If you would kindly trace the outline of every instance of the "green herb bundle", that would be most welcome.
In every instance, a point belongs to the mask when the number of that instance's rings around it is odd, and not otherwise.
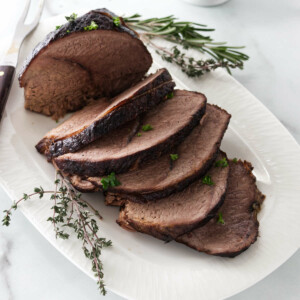
[[[214,31],[214,29],[208,28],[202,24],[186,21],[179,21],[172,15],[166,17],[160,18],[141,19],[141,15],[135,14],[131,16],[122,18],[129,27],[140,31],[141,39],[155,49],[158,54],[167,62],[174,63],[181,67],[181,70],[190,77],[198,77],[217,68],[225,68],[230,74],[232,69],[236,68],[243,69],[244,61],[248,60],[249,56],[239,51],[242,47],[227,46],[225,42],[216,42],[209,36],[203,33]],[[184,50],[192,48],[210,56],[210,59],[197,60],[187,55],[186,51],[180,50],[177,45],[182,46]],[[154,42],[154,37],[159,37],[175,44],[172,48],[165,48],[158,45]]]
[[[46,220],[52,223],[55,232],[56,238],[67,239],[69,238],[68,228],[73,231],[78,239],[82,241],[82,248],[85,256],[91,260],[93,273],[94,272],[97,279],[97,284],[102,294],[105,295],[106,293],[105,285],[103,279],[104,276],[102,263],[100,259],[101,252],[103,248],[111,246],[112,242],[98,236],[99,227],[94,217],[102,218],[98,211],[90,204],[81,198],[81,194],[75,192],[64,178],[57,172],[55,182],[55,188],[53,191],[45,190],[41,187],[35,187],[32,194],[23,194],[23,197],[14,203],[13,204],[10,209],[4,211],[4,216],[2,220],[2,225],[9,226],[11,219],[12,211],[17,209],[20,203],[29,199],[35,196],[39,196],[39,198],[43,198],[46,194],[50,195],[49,199],[55,203],[52,207],[53,215]],[[89,206],[90,210],[87,209]]]

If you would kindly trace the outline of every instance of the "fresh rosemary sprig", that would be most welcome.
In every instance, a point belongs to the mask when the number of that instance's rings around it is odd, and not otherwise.
[[[135,14],[131,16],[122,18],[126,24],[133,29],[141,31],[140,35],[142,40],[152,46],[161,57],[168,62],[175,63],[180,66],[182,71],[190,77],[198,77],[210,71],[220,68],[226,68],[230,74],[230,70],[236,68],[243,69],[244,61],[248,60],[249,56],[237,50],[243,48],[230,46],[223,42],[216,42],[209,36],[202,34],[205,32],[214,31],[214,29],[208,28],[205,25],[193,22],[179,21],[172,15],[161,18],[141,19],[141,15]],[[193,48],[205,54],[208,54],[212,58],[204,60],[196,60],[192,57],[187,56],[185,51],[181,51],[175,46],[170,49],[159,46],[152,41],[154,37],[159,37],[176,44],[181,45],[185,49]]]
[[[85,255],[88,258],[92,261],[92,269],[98,279],[97,282],[99,289],[104,296],[106,293],[105,285],[103,279],[103,265],[100,259],[101,252],[104,247],[108,247],[112,245],[112,242],[98,236],[99,227],[94,217],[102,218],[98,211],[90,204],[81,198],[81,194],[77,193],[71,188],[69,183],[57,172],[54,184],[56,185],[54,191],[45,190],[41,187],[34,188],[34,192],[30,194],[23,194],[23,197],[17,201],[13,203],[10,209],[4,211],[5,214],[2,221],[2,225],[6,226],[10,225],[12,210],[16,210],[19,204],[37,195],[41,198],[43,198],[45,194],[51,194],[49,199],[55,202],[52,208],[54,214],[46,221],[50,221],[53,225],[56,236],[56,238],[67,239],[70,237],[66,230],[67,227],[73,229],[76,234],[78,239],[82,241],[82,248]],[[91,209],[93,213],[87,210],[87,206]]]

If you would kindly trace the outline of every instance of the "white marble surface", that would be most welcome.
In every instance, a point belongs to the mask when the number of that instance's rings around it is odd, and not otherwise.
[[[246,63],[244,71],[235,71],[234,76],[271,110],[288,129],[298,142],[300,141],[300,123],[299,118],[300,108],[299,99],[300,91],[299,76],[300,58],[299,54],[300,46],[300,2],[296,0],[277,1],[271,0],[232,0],[221,6],[210,8],[203,8],[194,6],[179,0],[156,0],[146,1],[130,0],[124,1],[118,0],[93,0],[79,1],[48,0],[42,18],[57,14],[99,7],[106,7],[116,12],[129,14],[138,12],[146,16],[161,16],[173,14],[182,19],[191,20],[206,24],[217,29],[213,36],[220,41],[230,41],[231,44],[248,46],[245,50],[252,58]],[[58,300],[63,299],[100,299],[95,283],[74,266],[51,246],[33,227],[20,212],[16,212],[11,227],[7,228],[0,227],[0,300],[13,299],[19,300],[28,299]],[[300,250],[295,255],[276,271],[254,286],[231,298],[231,300],[252,299],[300,299]],[[2,54],[12,34],[15,22],[22,9],[23,0],[0,1],[0,55]],[[0,211],[5,210],[12,202],[0,187]],[[109,292],[105,299],[112,300],[123,299],[116,295]]]

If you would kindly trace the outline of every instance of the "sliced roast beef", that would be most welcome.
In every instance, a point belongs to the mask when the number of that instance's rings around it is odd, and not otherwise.
[[[239,161],[235,163],[230,160],[230,172],[228,180],[228,186],[223,206],[219,209],[219,213],[204,226],[196,229],[178,238],[177,241],[195,249],[199,251],[214,255],[233,257],[244,251],[257,240],[259,224],[257,220],[257,214],[265,197],[258,189],[255,182],[256,180],[252,173],[252,168],[251,163]]]
[[[204,174],[215,159],[222,139],[228,125],[231,116],[225,111],[214,105],[207,105],[206,109],[206,113],[199,125],[195,127],[189,136],[178,146],[171,150],[166,154],[155,160],[147,163],[138,168],[122,174],[118,174],[117,178],[121,182],[121,186],[111,187],[107,191],[118,194],[121,198],[124,194],[128,200],[139,202],[143,202],[163,198],[175,192],[182,190],[195,180]],[[74,187],[79,190],[85,192],[91,192],[101,189],[101,177],[81,177],[76,175],[71,177],[70,179]],[[173,160],[171,159],[170,154],[177,154],[172,156]]]
[[[214,164],[207,172],[207,175],[201,179],[197,180],[181,192],[175,193],[165,198],[146,203],[141,203],[127,202],[121,210],[119,218],[117,222],[122,226],[126,228],[131,228],[137,231],[148,234],[160,239],[168,241],[194,229],[204,224],[214,216],[218,207],[222,204],[227,185],[227,180],[229,172],[229,167],[221,164],[218,166]],[[216,159],[218,163],[226,161],[226,155],[220,153]]]
[[[72,115],[69,119],[49,132],[36,146],[37,150],[45,155],[49,158],[55,157],[63,154],[76,151],[123,124],[135,118],[140,114],[147,111],[164,99],[172,92],[175,85],[169,73],[166,69],[159,69],[156,73],[151,75],[133,87],[125,91],[111,100],[102,100],[88,106]]]
[[[172,98],[163,102],[137,119],[129,122],[78,151],[79,152],[64,154],[54,159],[55,163],[59,169],[65,173],[92,176],[101,176],[112,172],[119,173],[124,172],[134,165],[136,167],[150,158],[153,159],[168,151],[173,147],[181,142],[192,130],[199,122],[205,112],[206,104],[206,99],[204,95],[200,93],[176,90]],[[143,130],[151,129],[147,131],[143,131]]]
[[[135,32],[128,28],[123,21],[111,12],[105,9],[97,9],[77,18],[72,18],[58,29],[48,34],[44,40],[38,44],[25,62],[19,76],[20,86],[25,88],[25,108],[51,116],[56,119],[63,116],[66,112],[81,109],[86,103],[88,98],[113,97],[141,80],[152,64],[152,59],[150,54]]]

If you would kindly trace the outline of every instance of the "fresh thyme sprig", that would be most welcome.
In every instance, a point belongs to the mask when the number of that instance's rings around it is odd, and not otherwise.
[[[49,217],[47,221],[50,221],[53,225],[56,237],[57,238],[68,239],[69,235],[66,231],[67,226],[76,232],[78,240],[82,240],[82,248],[85,255],[88,258],[92,261],[92,269],[98,279],[97,282],[99,289],[104,296],[106,293],[105,285],[103,279],[103,265],[100,259],[101,252],[104,247],[108,247],[112,245],[112,242],[98,236],[99,227],[94,217],[95,216],[102,218],[98,211],[90,204],[81,198],[81,194],[74,191],[66,179],[57,172],[54,184],[56,185],[54,191],[45,190],[41,187],[34,188],[34,192],[30,194],[23,194],[23,197],[17,201],[13,203],[10,209],[4,211],[5,214],[2,221],[2,225],[6,226],[10,225],[12,210],[16,210],[20,203],[29,199],[37,195],[41,198],[43,198],[45,194],[51,194],[49,199],[54,201],[52,217]],[[92,211],[87,210],[88,206]]]
[[[225,42],[216,42],[209,36],[202,34],[206,32],[214,31],[214,29],[208,28],[205,25],[193,22],[179,21],[172,15],[161,18],[141,19],[141,15],[136,14],[129,17],[124,17],[123,19],[127,25],[133,29],[141,31],[140,35],[142,40],[152,46],[163,59],[169,62],[174,63],[180,66],[182,71],[190,77],[198,77],[210,71],[220,68],[226,68],[229,73],[231,69],[238,68],[243,70],[244,61],[248,60],[249,56],[239,51],[242,47],[227,46]],[[159,46],[152,41],[154,37],[159,37],[176,44],[181,45],[185,49],[193,48],[205,54],[207,54],[212,58],[203,60],[196,60],[192,57],[187,56],[185,51],[181,51],[175,46],[170,49]]]

